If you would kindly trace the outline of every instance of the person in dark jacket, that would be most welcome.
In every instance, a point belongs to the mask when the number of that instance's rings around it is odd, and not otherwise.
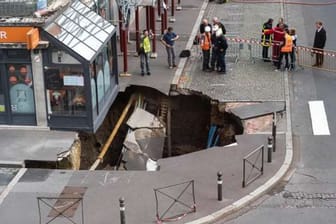
[[[317,21],[316,24],[316,30],[315,34],[313,47],[316,52],[315,51],[316,57],[316,63],[312,66],[316,66],[318,67],[322,66],[323,62],[324,56],[323,48],[325,47],[326,39],[326,32],[321,21]]]
[[[221,22],[218,17],[213,17],[213,26],[216,25],[220,28],[218,29],[222,29],[222,33],[225,35],[226,34],[226,30],[224,24],[222,23]]]
[[[207,19],[203,19],[201,24],[200,25],[199,30],[200,34],[206,33],[205,32],[205,27],[209,26],[212,31],[212,28],[211,23],[210,25]]]
[[[218,29],[216,32],[216,46],[218,53],[218,59],[217,64],[218,62],[219,68],[218,73],[222,74],[226,74],[226,68],[225,59],[226,51],[228,47],[227,41],[223,33],[222,29]]]
[[[216,33],[219,29],[218,25],[214,25],[212,30],[211,41],[212,47],[211,54],[210,71],[220,70],[219,69],[218,59],[218,55],[217,40]]]
[[[261,39],[261,43],[263,47],[262,48],[262,57],[265,62],[269,62],[271,60],[268,57],[268,50],[272,43],[272,38],[271,34],[265,34],[265,32],[272,30],[273,19],[271,17],[268,21],[263,24],[262,33],[263,33]]]
[[[277,27],[279,27],[281,23],[282,25],[283,23],[284,30],[287,29],[288,29],[288,25],[286,24],[285,23],[283,18],[281,17],[280,17],[278,22],[276,26]]]

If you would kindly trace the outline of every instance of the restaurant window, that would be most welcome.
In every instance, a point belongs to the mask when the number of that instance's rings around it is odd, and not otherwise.
[[[47,93],[48,103],[48,113],[56,115],[81,115],[86,114],[86,101],[84,83],[84,74],[82,66],[68,65],[63,65],[60,67],[51,67],[53,68],[46,67],[44,72],[45,76]]]

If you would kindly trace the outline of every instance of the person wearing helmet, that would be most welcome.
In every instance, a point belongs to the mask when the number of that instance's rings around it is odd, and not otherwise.
[[[268,50],[269,48],[272,44],[272,35],[268,33],[273,27],[273,20],[271,17],[268,21],[263,24],[262,31],[261,43],[262,47],[262,57],[265,62],[268,62],[272,61],[268,58]],[[267,33],[269,34],[266,34]]]
[[[200,42],[200,46],[202,50],[203,57],[203,61],[202,70],[205,71],[209,71],[210,69],[209,63],[210,59],[211,40],[211,32],[210,34],[211,29],[210,26],[206,26],[204,29],[205,32],[202,35],[201,33]]]

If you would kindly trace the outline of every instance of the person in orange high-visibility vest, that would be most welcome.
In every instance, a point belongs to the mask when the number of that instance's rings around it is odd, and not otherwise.
[[[206,26],[204,29],[205,31],[202,35],[201,33],[200,42],[200,46],[202,50],[203,60],[202,70],[205,71],[210,71],[209,60],[210,62],[210,52],[212,43],[211,42],[211,30],[210,26]]]
[[[289,62],[288,57],[291,52],[292,52],[293,48],[293,40],[291,36],[289,34],[289,30],[287,29],[285,29],[285,34],[284,38],[283,43],[280,47],[281,47],[279,61],[277,67],[278,71],[280,69],[282,62],[283,56],[285,56],[285,69],[288,70],[289,68]]]

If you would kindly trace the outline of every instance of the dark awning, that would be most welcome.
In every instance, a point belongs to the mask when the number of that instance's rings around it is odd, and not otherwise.
[[[102,17],[93,11],[88,7],[84,4],[79,1],[75,1],[51,23],[44,28],[46,32],[50,34],[59,41],[88,61],[92,61],[97,53],[99,52],[104,45],[111,37],[114,31],[115,27],[110,23]]]

